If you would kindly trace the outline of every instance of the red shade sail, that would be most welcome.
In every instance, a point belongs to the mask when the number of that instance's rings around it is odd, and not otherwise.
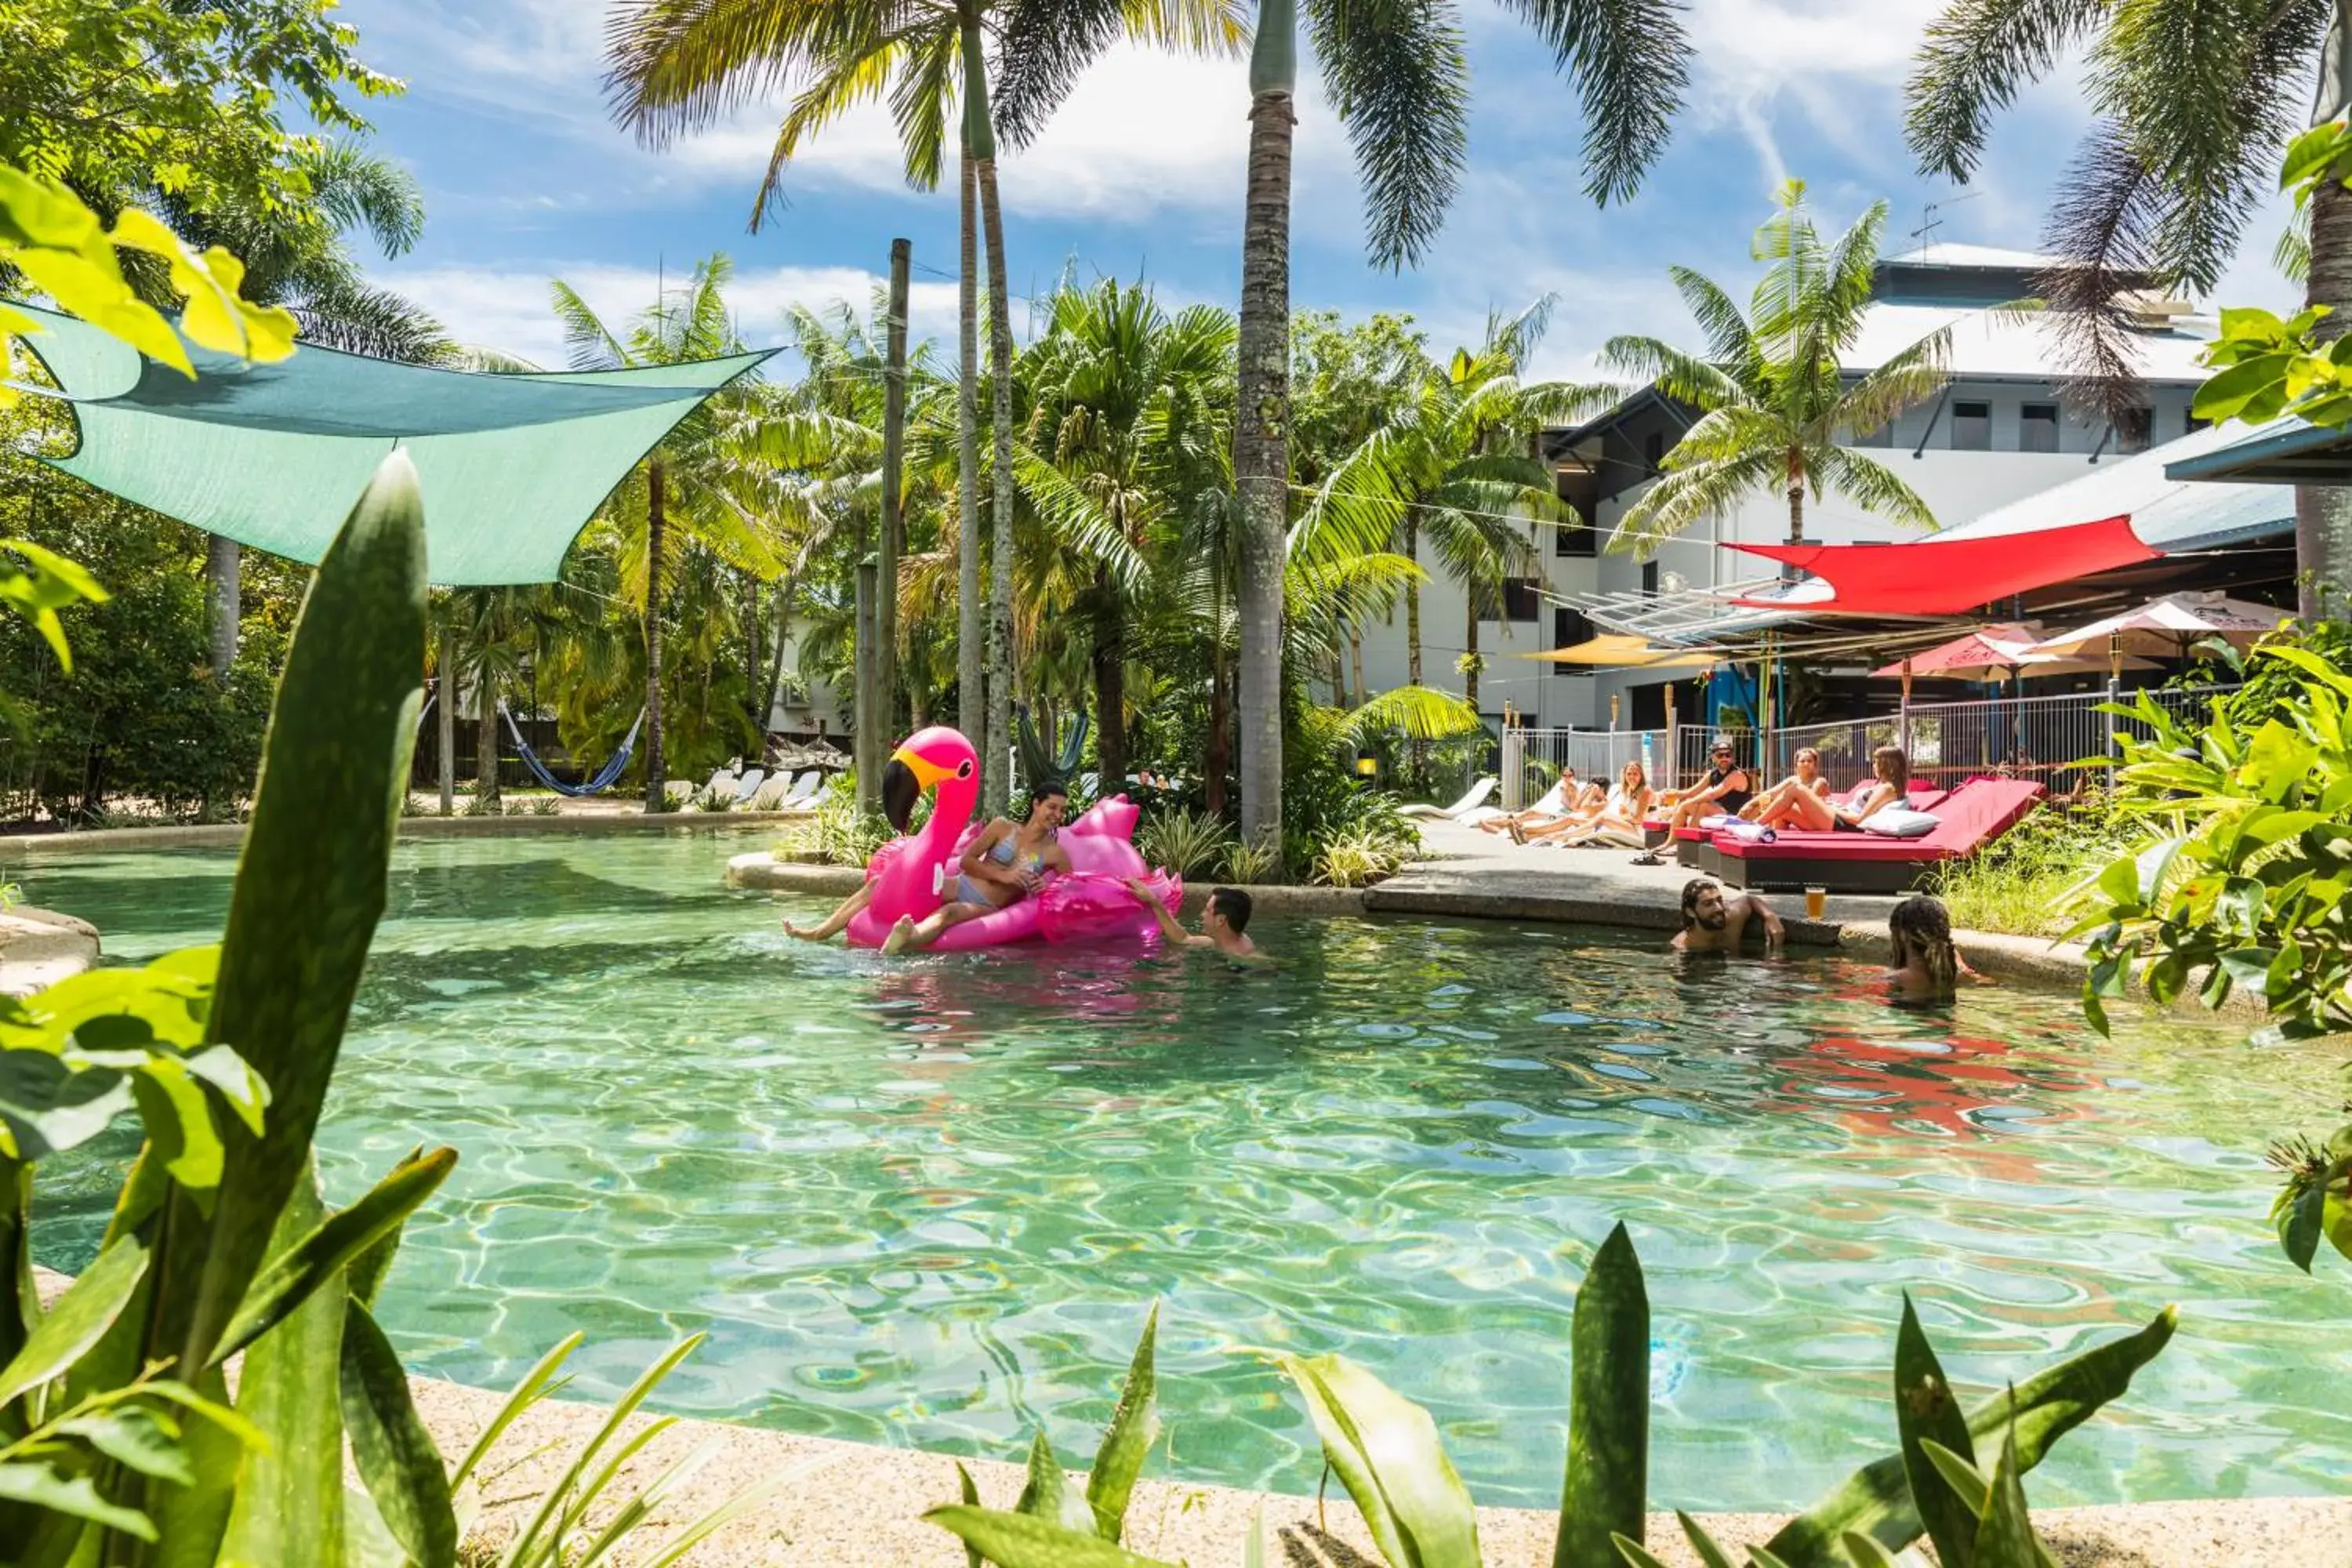
[[[1933,536],[1900,544],[1763,544],[1727,542],[1727,547],[1788,563],[1822,580],[1832,591],[1827,598],[1734,599],[1733,604],[1759,608],[1801,608],[1864,615],[1926,616],[1960,614],[2013,595],[2158,557],[2131,530],[2128,515],[2026,532],[1940,540]]]

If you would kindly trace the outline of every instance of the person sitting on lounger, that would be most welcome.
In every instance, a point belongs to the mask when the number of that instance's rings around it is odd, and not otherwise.
[[[1737,815],[1755,795],[1751,773],[1737,764],[1735,749],[1729,739],[1718,739],[1711,748],[1709,771],[1701,784],[1673,797],[1669,826],[1674,828],[1694,827],[1705,817],[1717,814]]]
[[[1700,876],[1685,884],[1681,897],[1681,929],[1669,945],[1682,952],[1737,952],[1750,923],[1761,923],[1768,952],[1779,951],[1786,934],[1781,921],[1759,895],[1746,891],[1727,899],[1721,885],[1712,879]]]
[[[1507,834],[1513,827],[1530,828],[1557,820],[1570,812],[1580,802],[1583,791],[1578,784],[1574,768],[1564,768],[1558,782],[1534,805],[1517,812],[1503,813],[1481,821],[1476,825],[1481,831],[1491,834]]]
[[[1801,793],[1789,795],[1786,803],[1791,809],[1783,825],[1814,830],[1859,831],[1871,816],[1888,806],[1906,804],[1909,775],[1908,757],[1900,746],[1890,744],[1876,748],[1873,755],[1874,784],[1860,800],[1851,805],[1833,805],[1827,797]]]
[[[1889,929],[1891,946],[1888,978],[1897,1003],[1930,1003],[1954,1000],[1959,980],[1982,981],[1959,954],[1953,941],[1948,912],[1941,901],[1928,895],[1914,895],[1898,903],[1890,913]]]
[[[1643,843],[1643,824],[1656,799],[1647,782],[1646,771],[1637,759],[1625,763],[1618,784],[1609,793],[1601,811],[1589,821],[1555,835],[1550,841],[1566,846],[1612,844],[1638,847]]]
[[[1771,827],[1795,825],[1796,807],[1792,798],[1801,792],[1825,800],[1832,794],[1829,780],[1822,773],[1818,750],[1811,746],[1801,748],[1794,756],[1794,772],[1791,776],[1756,797],[1739,815]]]
[[[1583,782],[1561,812],[1531,825],[1512,825],[1504,828],[1517,843],[1525,844],[1585,826],[1598,817],[1606,807],[1609,797],[1599,779]]]

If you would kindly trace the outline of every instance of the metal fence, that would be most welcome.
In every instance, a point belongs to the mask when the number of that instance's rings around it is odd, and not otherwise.
[[[1573,769],[1578,778],[1613,784],[1627,761],[1641,761],[1655,785],[1667,760],[1668,732],[1663,730],[1606,731],[1562,729],[1514,729],[1505,731],[1500,803],[1506,810],[1519,810],[1539,799],[1566,770]]]
[[[2037,779],[2062,795],[2077,788],[2090,773],[2106,771],[2100,759],[2120,754],[2114,737],[2145,733],[2137,721],[2098,710],[2109,700],[2104,691],[1911,706],[1906,710],[1780,729],[1770,734],[1758,772],[1771,780],[1790,773],[1797,750],[1811,746],[1820,752],[1823,773],[1841,789],[1868,775],[1874,749],[1882,744],[1902,745],[1910,760],[1912,776],[1948,788],[1971,776],[1998,773]],[[1681,726],[1675,752],[1684,780],[1704,771],[1714,732],[1701,726]],[[2224,688],[2150,690],[2158,704],[2176,715],[2195,716]],[[1736,736],[1743,764],[1755,755],[1754,735]]]

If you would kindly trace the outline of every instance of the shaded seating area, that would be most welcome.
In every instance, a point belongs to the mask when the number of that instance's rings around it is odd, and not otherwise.
[[[1715,863],[1702,868],[1734,888],[1790,891],[1817,885],[1834,894],[1893,894],[1916,888],[1938,865],[1974,855],[2030,814],[2046,793],[2042,784],[2027,780],[1978,776],[1946,794],[1915,788],[1909,798],[1911,805],[1937,818],[1935,829],[1921,837],[1906,839],[1865,831],[1782,830],[1769,842],[1753,840],[1726,830],[1710,834],[1704,851]]]

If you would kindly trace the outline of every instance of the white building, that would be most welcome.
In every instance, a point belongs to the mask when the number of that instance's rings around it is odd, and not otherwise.
[[[1948,325],[1953,380],[1943,394],[1853,444],[1896,470],[1947,527],[2086,474],[2098,463],[2179,437],[2195,427],[2188,406],[2205,374],[2195,359],[2211,327],[2176,306],[2149,311],[2141,332],[2141,367],[2149,401],[2137,418],[2086,424],[2070,415],[2058,399],[2048,325],[1994,308],[2029,297],[2046,257],[1966,245],[1938,244],[1882,262],[1860,339],[1843,365],[1851,380]],[[1610,530],[1648,486],[1692,415],[1658,394],[1643,390],[1594,421],[1545,437],[1561,494],[1588,526],[1535,530],[1539,575],[1510,586],[1501,619],[1481,622],[1480,706],[1496,724],[1507,702],[1533,725],[1607,728],[1612,695],[1622,699],[1617,721],[1631,729],[1662,721],[1664,677],[1636,672],[1592,673],[1519,657],[1583,642],[1594,630],[1570,601],[1717,585],[1769,574],[1769,564],[1717,548],[1718,541],[1784,542],[1789,529],[1786,501],[1779,493],[1756,493],[1732,512],[1662,546],[1649,563],[1605,552]],[[1422,590],[1423,681],[1460,693],[1457,662],[1465,647],[1465,594],[1435,570]],[[1805,538],[1817,542],[1882,541],[1917,536],[1828,494],[1806,504]],[[1363,650],[1366,688],[1380,690],[1406,682],[1405,616],[1401,605],[1386,624],[1367,627]],[[1669,341],[1698,332],[1686,321],[1651,333]]]

